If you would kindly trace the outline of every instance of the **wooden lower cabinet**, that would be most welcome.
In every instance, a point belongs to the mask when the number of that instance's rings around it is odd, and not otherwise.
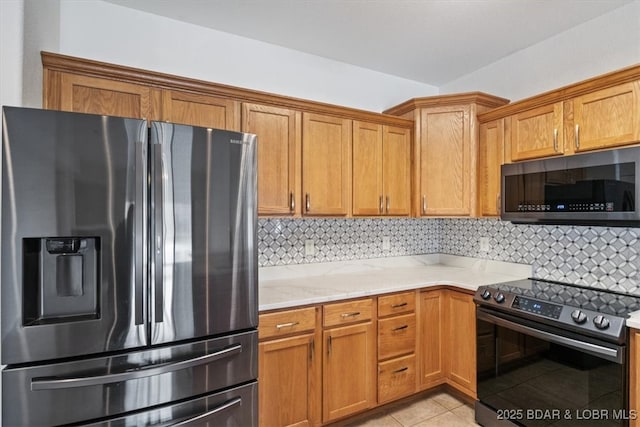
[[[260,315],[259,337],[259,425],[267,427],[302,426],[320,426],[321,406],[321,360],[319,348],[319,330],[316,326],[320,309],[311,307],[264,314]]]
[[[420,293],[419,314],[419,345],[418,349],[419,359],[419,373],[420,377],[418,385],[420,389],[427,389],[442,384],[446,381],[442,341],[443,335],[445,300],[445,291],[441,290],[429,290]]]
[[[317,382],[315,373],[319,367],[314,352],[314,333],[259,343],[259,407],[260,411],[259,420],[261,426],[312,426],[317,424],[316,411]]]
[[[435,289],[421,292],[420,297],[419,332],[420,336],[418,354],[420,377],[418,387],[423,390],[446,383],[472,398],[476,398],[476,328],[475,307],[472,294],[448,289]]]
[[[331,328],[323,331],[323,422],[326,423],[374,407],[376,403],[376,339],[374,323],[370,319],[361,323]],[[356,312],[345,312],[343,318]],[[330,311],[325,305],[325,313]]]
[[[416,303],[416,291],[411,291],[382,296],[378,297],[378,372],[378,404],[383,404],[407,396],[416,392],[417,369],[416,359],[417,319],[415,311]]]
[[[475,305],[470,293],[443,286],[434,289],[402,292],[375,297],[343,301],[317,306],[264,313],[260,315],[259,338],[259,417],[261,426],[270,427],[293,426],[316,426],[329,424],[375,407],[445,383],[472,398],[476,397],[476,344]]]
[[[460,291],[446,290],[446,308],[445,312],[446,336],[443,340],[446,357],[446,368],[448,384],[471,397],[476,399],[476,310],[472,295]]]
[[[631,416],[635,419],[630,420],[630,427],[640,427],[640,330],[636,329],[630,329],[630,348],[629,387],[630,409],[635,416]]]

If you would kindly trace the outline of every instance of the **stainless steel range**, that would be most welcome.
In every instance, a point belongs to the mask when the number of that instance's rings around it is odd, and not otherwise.
[[[484,426],[520,425],[527,426],[566,425],[604,425],[625,426],[636,414],[629,411],[628,398],[627,329],[624,322],[630,313],[640,309],[640,297],[632,295],[542,280],[526,279],[478,288],[474,298],[477,305],[477,376],[478,398],[476,405],[476,421]]]

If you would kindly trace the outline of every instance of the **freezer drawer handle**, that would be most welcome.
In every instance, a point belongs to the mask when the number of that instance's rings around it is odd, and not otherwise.
[[[239,396],[237,398],[230,400],[208,412],[187,419],[175,424],[171,424],[171,427],[185,426],[197,422],[201,422],[210,417],[220,412],[242,404],[242,400]]]
[[[86,377],[62,378],[49,377],[40,379],[36,378],[32,379],[31,386],[31,391],[61,389],[101,385],[143,378],[207,364],[215,361],[221,359],[234,356],[242,352],[242,344],[237,344],[225,348],[214,353],[173,363],[169,363],[143,369],[131,370],[119,373]]]

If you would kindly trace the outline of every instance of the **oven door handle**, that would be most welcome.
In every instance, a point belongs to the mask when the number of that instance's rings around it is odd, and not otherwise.
[[[544,340],[576,349],[607,360],[620,364],[624,363],[624,352],[619,348],[611,348],[559,335],[520,324],[486,312],[478,308],[477,313],[477,319],[485,321],[519,332]]]

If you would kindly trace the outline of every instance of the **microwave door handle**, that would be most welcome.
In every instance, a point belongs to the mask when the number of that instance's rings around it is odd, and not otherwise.
[[[164,183],[163,179],[162,144],[154,144],[153,158],[154,164],[154,235],[152,247],[154,254],[154,321],[157,323],[163,323],[163,317],[164,299],[163,282],[164,247],[163,236],[163,211],[164,207],[163,192],[163,187]]]
[[[224,348],[213,353],[172,363],[168,363],[141,369],[135,369],[118,373],[83,377],[55,378],[33,378],[31,382],[31,391],[64,389],[91,386],[103,385],[126,381],[159,375],[208,364],[221,359],[232,357],[239,354],[243,351],[241,344],[236,344]]]
[[[610,348],[594,344],[555,334],[513,322],[486,312],[481,310],[477,310],[477,319],[486,321],[509,329],[518,332],[537,338],[583,351],[601,358],[618,363],[623,363],[624,353],[618,349]]]
[[[197,422],[202,423],[207,419],[221,412],[242,404],[242,397],[236,397],[236,398],[229,400],[224,403],[205,413],[194,416],[174,424],[171,424],[170,427],[177,427],[186,426]]]

